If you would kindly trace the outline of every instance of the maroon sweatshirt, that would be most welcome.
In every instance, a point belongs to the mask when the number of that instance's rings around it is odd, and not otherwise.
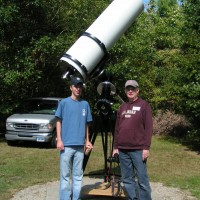
[[[152,113],[150,105],[144,100],[142,98],[138,98],[137,100],[133,102],[123,103],[120,107],[117,113],[117,117],[116,121],[114,139],[114,148],[117,149],[121,149],[132,150],[134,149],[139,150],[143,150],[143,149],[147,150],[149,149],[151,144],[152,130],[153,128]]]

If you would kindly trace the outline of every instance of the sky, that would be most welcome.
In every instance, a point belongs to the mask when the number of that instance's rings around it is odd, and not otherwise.
[[[144,10],[146,11],[146,5],[148,4],[149,0],[143,0],[144,6],[145,6]]]
[[[146,6],[148,4],[149,0],[143,0],[144,5]]]
[[[143,0],[144,4],[147,4],[149,1],[150,0]]]

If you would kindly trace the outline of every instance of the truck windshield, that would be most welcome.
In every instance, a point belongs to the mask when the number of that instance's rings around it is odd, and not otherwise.
[[[58,101],[56,100],[52,100],[36,99],[29,99],[31,100],[27,100],[22,103],[17,110],[21,113],[38,114],[49,114],[54,115],[56,111],[58,105]]]

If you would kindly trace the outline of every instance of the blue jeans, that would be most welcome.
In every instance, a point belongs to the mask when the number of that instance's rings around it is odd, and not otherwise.
[[[125,191],[128,197],[128,200],[132,200],[136,199],[141,200],[151,200],[151,190],[147,173],[146,163],[147,162],[142,160],[142,150],[119,150],[119,156],[121,172],[122,180],[124,185]]]
[[[72,195],[72,200],[78,200],[80,196],[82,183],[83,173],[83,165],[84,151],[84,147],[82,146],[76,146],[72,147],[65,147],[65,149],[64,150],[60,152],[60,190],[59,199],[62,200],[70,200],[71,198]],[[71,188],[70,182],[70,175],[72,175],[72,186]],[[71,195],[71,190],[72,188],[72,193]]]

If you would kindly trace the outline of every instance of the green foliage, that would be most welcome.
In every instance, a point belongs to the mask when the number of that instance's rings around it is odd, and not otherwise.
[[[182,101],[183,109],[184,113],[190,117],[199,128],[200,110],[200,73],[199,75],[200,67],[200,40],[199,36],[200,30],[200,19],[199,15],[200,9],[200,1],[198,0],[197,1],[189,0],[184,2],[183,10],[185,18],[185,22],[184,26],[182,30],[183,38],[184,42],[181,48],[183,57],[182,61],[181,66],[185,75],[183,85],[183,89],[181,97],[182,97]]]
[[[158,7],[157,11],[160,17],[166,17],[170,16],[170,11],[174,9],[172,8],[176,8],[178,7],[178,3],[177,0],[157,0],[157,7]]]
[[[124,84],[127,79],[136,79],[139,83],[141,96],[151,103],[154,113],[159,109],[165,110],[169,109],[187,116],[198,128],[200,110],[199,93],[199,75],[200,67],[199,56],[200,43],[199,39],[200,9],[200,1],[186,0],[178,4],[176,0],[170,0],[166,1],[162,0],[157,1],[151,0],[145,10],[113,47],[109,53],[109,58],[105,64],[106,72],[113,74],[112,83],[116,86],[118,95],[125,99],[124,88]],[[79,0],[63,1],[57,1],[53,0],[47,1],[42,0],[24,1],[0,0],[0,7],[0,93],[3,94],[0,100],[0,107],[1,113],[7,114],[11,113],[12,109],[17,106],[20,100],[32,96],[59,96],[64,97],[70,94],[67,81],[63,81],[60,77],[62,72],[58,66],[59,59],[62,55],[77,39],[80,33],[86,30],[90,25],[112,1],[108,0],[83,1]],[[100,80],[92,80],[87,83],[87,87],[84,93],[84,98],[88,99],[91,104],[92,109],[96,110],[96,103],[99,97],[96,90]],[[119,102],[118,98],[114,97],[115,104],[112,108],[117,109]]]
[[[57,62],[61,46],[58,35],[61,31],[57,25],[56,17],[50,11],[54,10],[55,1],[46,2],[46,1],[6,1],[2,1],[0,8],[1,21],[0,22],[2,40],[0,42],[0,53],[1,57],[0,64],[1,90],[1,94],[4,94],[1,99],[0,109],[2,113],[8,113],[18,104],[20,100],[26,97],[33,96],[41,94],[46,95],[50,92],[48,88],[55,84],[53,84],[56,69]]]
[[[67,84],[61,80],[61,72],[58,66],[59,59],[64,51],[77,39],[79,34],[93,21],[108,4],[108,1],[98,1],[96,5],[91,1],[57,1],[53,0],[47,1],[40,1],[36,0],[32,1],[9,1],[1,0],[0,9],[0,33],[1,37],[0,46],[0,73],[1,83],[0,90],[1,94],[4,94],[1,99],[0,107],[1,113],[10,113],[13,108],[18,104],[21,99],[32,96],[63,96],[66,90],[64,84]]]

